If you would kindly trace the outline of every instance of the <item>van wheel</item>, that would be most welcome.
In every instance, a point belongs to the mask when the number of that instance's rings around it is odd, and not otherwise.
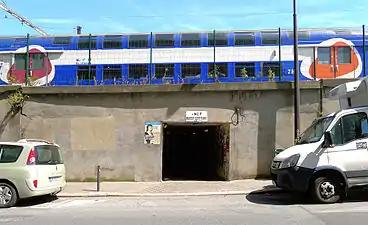
[[[336,203],[341,200],[342,192],[342,186],[338,180],[338,179],[334,178],[324,177],[319,177],[314,180],[313,185],[311,188],[312,196],[317,202],[327,204]]]
[[[12,207],[17,203],[18,199],[17,193],[14,187],[13,186],[6,183],[0,183],[0,208],[7,208]]]

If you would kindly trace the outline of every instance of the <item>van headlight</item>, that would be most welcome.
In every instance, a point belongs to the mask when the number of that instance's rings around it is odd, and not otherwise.
[[[293,167],[296,165],[300,157],[300,154],[295,154],[291,156],[284,160],[279,167],[279,169],[283,169]]]

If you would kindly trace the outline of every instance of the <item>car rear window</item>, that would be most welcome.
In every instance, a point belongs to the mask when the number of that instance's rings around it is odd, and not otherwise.
[[[0,145],[0,163],[12,163],[17,161],[23,149],[23,147],[22,146],[12,145]]]
[[[51,145],[39,145],[41,146],[36,146],[36,164],[39,165],[50,165],[63,164],[63,160],[62,155],[60,150],[57,146]]]

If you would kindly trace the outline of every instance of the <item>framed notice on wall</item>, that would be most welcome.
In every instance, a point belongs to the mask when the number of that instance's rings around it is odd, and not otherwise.
[[[147,144],[160,144],[161,130],[162,123],[160,122],[145,122],[144,133],[144,143]]]
[[[185,121],[188,122],[208,122],[208,115],[207,111],[186,111],[185,117]]]

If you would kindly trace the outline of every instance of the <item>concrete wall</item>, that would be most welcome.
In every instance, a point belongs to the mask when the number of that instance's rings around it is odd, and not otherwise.
[[[40,87],[24,88],[24,93],[28,94],[30,98],[23,111],[29,118],[21,117],[20,128],[22,137],[51,139],[61,145],[64,153],[68,179],[81,179],[95,177],[95,165],[100,165],[105,168],[102,172],[102,176],[109,179],[120,180],[150,181],[161,180],[161,165],[162,145],[147,145],[143,144],[144,125],[145,121],[163,121],[184,122],[185,110],[208,110],[209,122],[232,122],[235,107],[242,109],[238,125],[231,125],[230,132],[230,179],[240,179],[268,175],[269,167],[275,147],[286,147],[293,144],[293,92],[291,83],[278,84],[274,83],[252,84],[230,84],[186,86],[155,86],[121,87]],[[317,115],[319,100],[319,83],[315,82],[302,83],[301,98],[301,123],[302,131]],[[338,102],[328,102],[324,100],[324,112],[330,112],[338,109]],[[337,84],[326,85],[326,89]],[[14,139],[19,137],[14,133]]]

